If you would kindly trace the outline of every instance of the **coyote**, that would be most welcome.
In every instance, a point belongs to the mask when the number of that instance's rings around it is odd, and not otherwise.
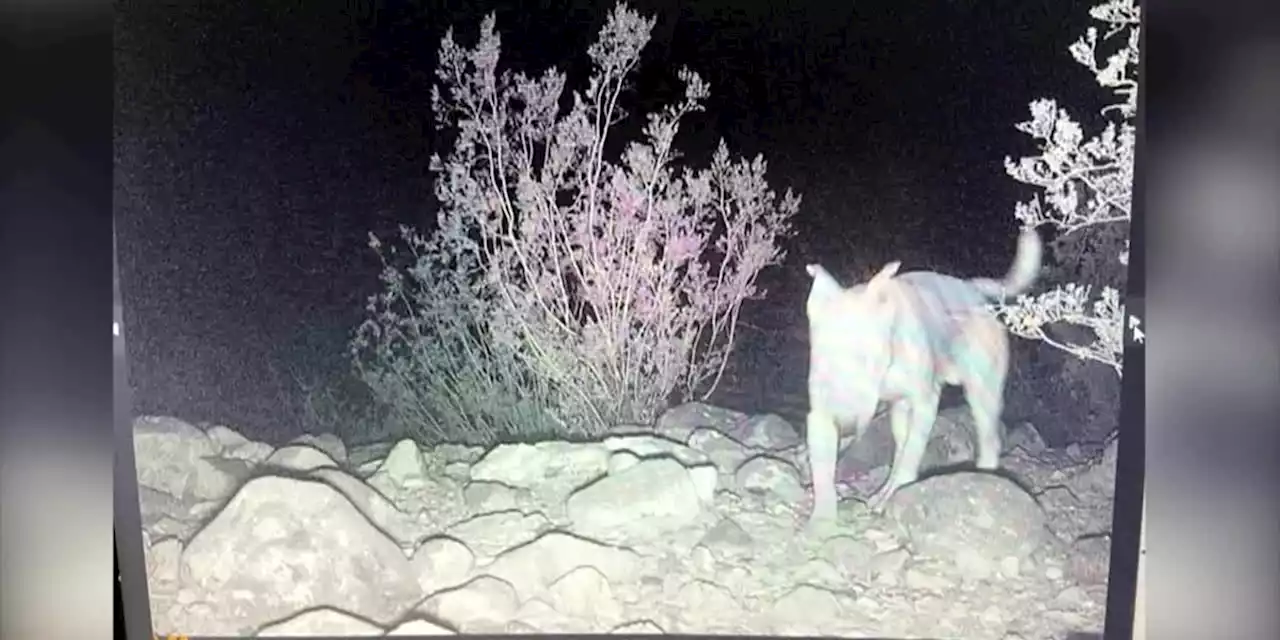
[[[836,459],[846,440],[860,438],[881,400],[888,402],[895,448],[890,474],[882,487],[866,502],[873,511],[880,511],[898,488],[915,481],[936,418],[941,390],[945,384],[962,386],[976,429],[976,468],[995,470],[1001,448],[998,426],[1009,359],[1007,331],[985,306],[989,300],[1022,293],[1033,283],[1041,267],[1042,243],[1034,228],[1021,233],[1013,266],[1003,280],[980,278],[966,280],[925,270],[899,274],[900,261],[889,263],[866,283],[844,289],[820,264],[810,264],[805,268],[813,280],[806,305],[810,333],[809,404],[806,435],[813,494],[810,524],[835,519],[837,497],[834,485]]]

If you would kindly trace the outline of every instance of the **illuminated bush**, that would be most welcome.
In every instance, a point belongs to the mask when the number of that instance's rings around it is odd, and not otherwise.
[[[448,155],[433,157],[439,228],[429,235],[403,226],[398,248],[371,236],[371,246],[384,259],[383,291],[369,300],[368,317],[352,343],[352,354],[365,380],[402,420],[427,438],[487,442],[504,439],[592,435],[617,422],[648,422],[668,401],[711,392],[731,350],[740,303],[755,295],[758,271],[783,258],[779,245],[800,202],[789,192],[780,199],[767,187],[764,160],[733,161],[723,142],[706,169],[674,168],[674,140],[684,115],[699,110],[710,89],[693,71],[678,71],[685,88],[684,100],[648,116],[642,139],[629,144],[617,160],[605,158],[606,139],[622,115],[618,100],[654,23],[619,4],[588,52],[594,66],[586,90],[573,93],[571,109],[560,108],[566,77],[554,68],[537,77],[498,71],[500,44],[492,14],[483,21],[475,48],[459,47],[450,30],[441,43],[433,105],[438,127],[455,135]]]
[[[1005,162],[1006,170],[1013,179],[1042,188],[1044,197],[1017,204],[1015,215],[1025,226],[1050,225],[1059,233],[1054,253],[1075,263],[1074,275],[1084,282],[1069,282],[1039,295],[1021,296],[1015,301],[996,306],[998,313],[1016,335],[1043,341],[1079,358],[1106,364],[1122,375],[1123,338],[1126,316],[1121,294],[1124,268],[1108,270],[1099,260],[1118,260],[1122,267],[1128,263],[1129,223],[1131,215],[1139,43],[1139,10],[1134,0],[1108,0],[1090,10],[1092,18],[1108,25],[1105,35],[1092,27],[1068,49],[1073,58],[1093,72],[1100,86],[1113,90],[1121,100],[1101,110],[1108,121],[1100,133],[1086,140],[1082,127],[1052,99],[1040,99],[1030,103],[1031,120],[1017,124],[1017,129],[1033,137],[1042,154]],[[1119,273],[1120,282],[1098,289],[1094,285],[1103,273]],[[1118,42],[1115,52],[1100,61],[1099,44]],[[1061,325],[1073,325],[1085,339],[1065,338]],[[1084,233],[1092,234],[1086,243],[1079,240]]]

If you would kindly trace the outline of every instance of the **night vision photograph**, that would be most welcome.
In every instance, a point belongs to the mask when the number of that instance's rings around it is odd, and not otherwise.
[[[140,531],[117,531],[117,544],[139,549],[154,637],[351,636],[474,634],[644,634],[1025,640],[1101,637],[1108,620],[1117,484],[1133,483],[1117,470],[1126,343],[1145,329],[1126,310],[1139,94],[1140,9],[1135,0],[980,2],[677,0],[503,2],[264,0],[258,2],[116,3],[114,205],[118,287]]]

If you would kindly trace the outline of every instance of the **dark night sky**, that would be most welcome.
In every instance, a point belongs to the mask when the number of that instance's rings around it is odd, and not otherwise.
[[[360,321],[365,298],[376,290],[376,257],[365,244],[369,230],[387,238],[398,223],[418,224],[433,217],[427,160],[433,149],[429,95],[439,38],[451,23],[463,44],[473,43],[482,16],[496,11],[505,65],[535,69],[561,65],[580,83],[587,51],[613,4],[606,2],[299,2],[214,0],[160,5],[125,1],[117,4],[116,204],[135,410],[213,421],[259,432],[279,425],[286,387],[270,371],[302,353],[328,354],[320,368],[341,364],[343,334]],[[852,253],[969,275],[1000,275],[1012,257],[1014,202],[1032,193],[1003,174],[1002,158],[1032,152],[1028,139],[1014,129],[1034,97],[1059,97],[1079,116],[1095,110],[1103,94],[1065,51],[1086,27],[1088,4],[1064,0],[909,2],[899,0],[755,2],[744,0],[647,0],[630,5],[658,19],[629,108],[632,114],[675,96],[674,68],[688,64],[711,83],[707,111],[687,118],[676,146],[697,163],[719,136],[738,154],[764,153],[775,190],[794,189],[804,197],[787,265],[763,276],[767,287],[795,283],[796,265],[817,259],[838,269]],[[795,295],[775,291],[781,315],[803,321]]]

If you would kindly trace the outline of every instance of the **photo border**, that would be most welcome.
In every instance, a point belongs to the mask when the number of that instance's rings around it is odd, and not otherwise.
[[[1148,154],[1144,121],[1147,105],[1145,86],[1147,53],[1147,15],[1144,6],[1140,18],[1137,104],[1133,180],[1131,205],[1129,258],[1124,299],[1126,319],[1123,331],[1124,345],[1114,493],[1104,638],[1132,638],[1135,625],[1139,564],[1145,490],[1146,392],[1145,348],[1146,246],[1146,189],[1145,165]]]
[[[114,302],[113,321],[116,329],[113,348],[114,438],[114,507],[115,511],[114,528],[115,549],[122,592],[123,618],[128,640],[148,640],[154,635],[154,626],[152,621],[140,508],[139,489],[133,434],[132,393],[129,385],[125,327],[120,284],[117,240],[114,225],[112,233]]]
[[[106,426],[112,412],[110,341],[106,329],[108,320],[112,183],[112,5],[106,2],[84,0],[55,3],[21,0],[0,5],[0,30],[7,85],[0,138],[0,296],[3,312],[0,348],[0,637],[100,637],[113,619],[112,469],[113,433]]]

